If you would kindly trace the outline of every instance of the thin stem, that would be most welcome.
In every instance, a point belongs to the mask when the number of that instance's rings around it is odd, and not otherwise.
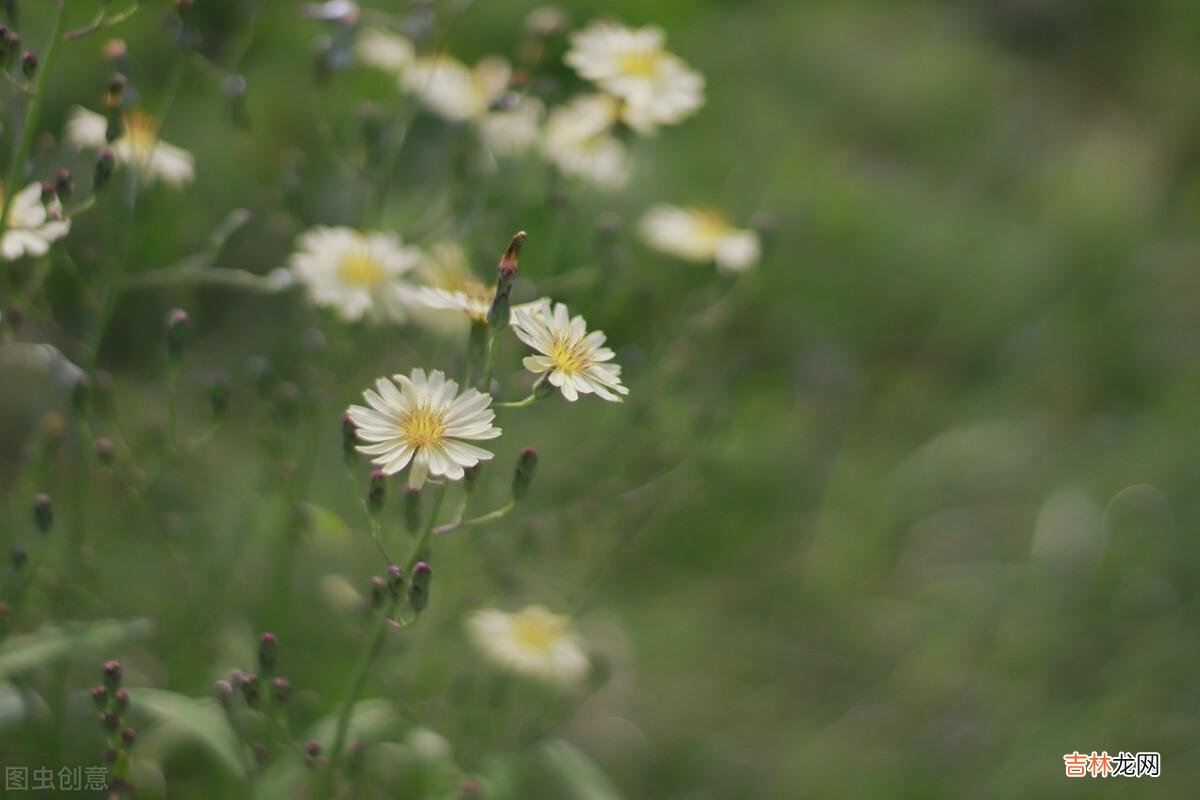
[[[7,178],[4,188],[4,202],[0,214],[0,236],[7,230],[12,208],[13,199],[18,192],[17,185],[21,178],[22,171],[31,151],[34,135],[45,94],[44,90],[58,53],[60,42],[60,32],[65,14],[65,0],[59,0],[56,4],[49,41],[47,45],[40,69],[33,88],[34,93],[27,111],[12,163],[10,164]]]
[[[489,523],[503,518],[512,512],[515,508],[515,501],[510,500],[507,504],[490,512],[465,520],[460,520],[437,527],[433,532],[438,535],[445,534],[463,527],[470,527]]]
[[[354,707],[360,697],[372,664],[382,645],[387,628],[400,599],[400,593],[393,593],[374,621],[368,643],[356,667],[352,681],[338,718],[334,740],[329,753],[329,762],[320,782],[321,786],[317,796],[325,797],[336,761],[344,747]],[[406,565],[405,573],[410,574],[428,543],[446,495],[449,484],[444,482],[438,491],[433,509]]]
[[[531,405],[538,400],[536,393],[530,393],[528,396],[518,401],[493,403],[492,408],[507,408],[512,409],[523,408]]]
[[[173,358],[168,367],[166,379],[167,409],[167,444],[168,450],[173,452],[176,448],[177,414],[177,393],[180,370],[178,363]]]

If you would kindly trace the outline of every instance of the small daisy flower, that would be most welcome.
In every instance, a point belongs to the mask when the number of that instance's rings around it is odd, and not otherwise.
[[[613,127],[619,117],[620,105],[614,98],[602,94],[592,94],[578,97],[551,112],[547,121],[543,139],[543,148],[546,158],[564,174],[585,179],[603,188],[614,189],[624,186],[629,176],[629,161],[627,148],[613,133]]]
[[[593,393],[608,401],[621,402],[619,395],[628,395],[628,389],[621,382],[619,365],[607,363],[616,355],[611,349],[603,347],[606,337],[601,331],[587,332],[585,319],[579,315],[571,317],[565,304],[559,303],[552,306],[549,298],[513,308],[511,323],[514,332],[520,340],[538,352],[522,360],[526,369],[542,376],[553,386],[560,389],[567,400],[573,402],[582,394]]]
[[[70,221],[51,219],[42,200],[42,189],[40,184],[32,183],[12,198],[7,227],[0,242],[0,254],[5,260],[12,261],[26,255],[33,256],[45,255],[49,250],[51,243],[64,236],[70,231]],[[4,195],[0,192],[0,204]]]
[[[586,675],[590,667],[588,658],[568,616],[554,614],[541,606],[533,605],[513,614],[496,609],[485,609],[474,612],[468,619],[466,625],[469,635],[480,652],[498,666],[511,672],[539,680],[564,686],[577,685]]]
[[[367,28],[360,34],[355,46],[355,54],[362,63],[387,72],[402,73],[415,63],[415,51],[412,42],[406,37],[377,28]]]
[[[447,379],[442,371],[433,370],[428,376],[419,367],[410,374],[377,379],[375,390],[367,389],[363,396],[369,407],[351,406],[348,413],[356,427],[359,440],[365,443],[357,450],[373,457],[372,461],[390,476],[410,465],[409,486],[420,489],[430,474],[456,480],[464,478],[464,469],[493,458],[493,454],[463,440],[486,440],[498,437],[502,431],[491,424],[496,413],[489,408],[493,397],[470,388],[459,395],[457,382]]]
[[[714,262],[721,271],[729,273],[745,271],[757,263],[761,254],[761,245],[758,234],[752,230],[735,228],[722,213],[711,209],[683,208],[660,204],[650,209],[644,217],[640,226],[643,239],[652,247],[662,252],[687,260],[698,262]]]
[[[542,121],[545,115],[545,107],[539,99],[532,97],[523,97],[514,106],[488,112],[479,122],[479,129],[485,145],[495,154],[504,156],[520,154],[526,152],[538,142],[541,132]]]
[[[476,121],[482,119],[496,100],[507,89],[511,76],[511,67],[507,61],[498,57],[485,58],[472,68],[449,56],[418,58],[402,77],[402,87],[418,95],[430,110],[448,120],[455,122]]]
[[[311,301],[316,305],[335,308],[345,320],[354,321],[367,317],[377,321],[403,321],[412,299],[412,288],[400,279],[420,264],[421,255],[418,249],[404,246],[399,237],[385,233],[363,233],[346,227],[317,227],[301,235],[298,240],[298,249],[290,258],[290,271],[306,288]]]
[[[67,125],[67,139],[78,148],[110,148],[119,164],[133,168],[145,184],[151,184],[159,181],[174,188],[180,188],[194,179],[194,159],[188,151],[159,140],[159,121],[142,111],[133,111],[123,115],[121,135],[109,145],[107,141],[108,122],[104,116],[78,106],[72,113]]]
[[[656,27],[633,29],[611,22],[597,22],[572,37],[570,49],[564,59],[579,75],[626,102],[623,117],[630,126],[642,133],[652,133],[658,125],[678,123],[697,111],[704,103],[704,79],[677,56],[666,50],[663,31]]]

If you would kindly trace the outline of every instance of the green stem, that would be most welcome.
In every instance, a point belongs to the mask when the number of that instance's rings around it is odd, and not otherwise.
[[[434,529],[434,533],[439,535],[447,533],[462,527],[470,527],[485,524],[505,517],[515,509],[515,501],[511,500],[503,506],[479,516],[465,520],[460,520],[440,526]]]
[[[354,707],[360,697],[373,662],[382,646],[384,636],[400,599],[400,593],[392,594],[384,607],[375,619],[368,642],[355,670],[352,681],[338,718],[334,739],[329,754],[329,762],[323,774],[317,797],[326,797],[335,764],[345,744]],[[405,573],[410,574],[420,557],[430,538],[447,492],[449,483],[443,483],[438,492],[433,509],[407,563]]]
[[[12,202],[19,189],[17,185],[21,178],[22,171],[31,151],[34,135],[43,102],[46,86],[59,50],[61,29],[65,14],[65,0],[59,0],[56,4],[49,41],[47,45],[40,69],[33,88],[34,93],[22,127],[13,161],[10,165],[8,175],[4,189],[4,202],[0,214],[0,235],[7,231],[12,208]]]
[[[538,398],[535,392],[518,401],[508,402],[501,402],[493,403],[492,408],[507,408],[512,409],[523,408],[532,405]]]

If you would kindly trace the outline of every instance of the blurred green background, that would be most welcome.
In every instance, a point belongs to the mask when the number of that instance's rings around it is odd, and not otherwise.
[[[464,612],[533,601],[576,614],[608,677],[579,707],[546,714],[632,798],[956,797],[1191,797],[1200,778],[1197,506],[1200,313],[1200,6],[1165,0],[975,0],[971,2],[570,1],[562,4],[576,25],[604,15],[667,29],[669,45],[708,77],[708,104],[696,118],[637,145],[634,183],[620,194],[561,193],[536,165],[481,175],[464,155],[463,135],[423,114],[401,156],[385,225],[416,243],[460,239],[485,277],[513,230],[528,229],[522,292],[549,291],[610,334],[633,394],[625,406],[554,401],[504,418],[497,465],[536,445],[542,467],[529,505],[497,528],[440,540],[433,604],[419,625],[390,644],[368,695],[396,698],[409,722],[445,735],[468,773],[522,749],[537,702],[498,692],[461,631]],[[201,697],[266,628],[279,633],[298,729],[332,709],[344,692],[364,631],[326,603],[322,578],[339,573],[361,589],[377,563],[367,538],[295,510],[300,498],[359,527],[356,496],[340,467],[339,414],[376,375],[456,364],[462,344],[397,329],[340,329],[292,296],[246,297],[216,288],[128,293],[99,362],[94,432],[128,438],[130,474],[155,477],[142,504],[101,474],[59,529],[79,528],[85,554],[47,573],[46,608],[26,620],[150,616],[157,626],[150,640],[70,666],[65,685],[85,690],[103,658],[121,656],[134,681]],[[231,114],[220,76],[188,65],[163,138],[195,153],[199,179],[183,194],[157,190],[139,203],[128,271],[168,265],[193,252],[234,207],[254,214],[217,263],[264,273],[285,263],[295,235],[314,223],[359,223],[363,191],[339,163],[361,147],[361,104],[407,109],[386,76],[354,68],[317,79],[311,54],[324,28],[297,15],[295,2],[269,2],[251,41],[243,24],[252,2],[199,0],[202,53],[222,64],[247,40],[244,125]],[[649,252],[634,234],[640,212],[656,201],[718,205],[739,221],[771,220],[764,263],[736,282]],[[70,496],[81,462],[65,442],[35,481],[26,468],[47,406],[68,407],[65,392],[47,382],[0,378],[0,446],[7,501],[0,536],[41,548],[26,509],[33,489]],[[205,381],[218,370],[233,381],[230,422],[207,447],[174,464],[154,460],[163,414],[161,319],[175,305],[190,309],[196,332],[182,382],[183,425],[193,434],[207,427]],[[85,702],[60,717],[14,725],[0,739],[3,763],[93,763],[99,737]],[[449,28],[449,51],[466,60],[513,52],[532,2],[470,3]],[[148,109],[162,102],[176,52],[154,7],[113,32],[129,42],[133,84]],[[47,99],[46,130],[60,131],[72,104],[97,105],[109,77],[95,37],[68,48]],[[1161,779],[1066,780],[1061,756],[1072,751],[1161,751]],[[70,270],[55,269],[48,293],[58,326],[26,332],[72,352],[90,319]],[[185,750],[164,762],[172,797],[236,796],[201,754]],[[104,208],[77,223],[66,248],[82,267],[114,245],[117,212]],[[520,797],[571,797],[550,778],[529,780]],[[36,161],[44,178],[66,157],[48,141]],[[515,376],[520,348],[507,342],[500,361]],[[502,500],[505,477],[481,489]]]

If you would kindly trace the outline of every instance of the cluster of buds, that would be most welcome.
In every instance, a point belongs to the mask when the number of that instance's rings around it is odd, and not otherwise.
[[[119,662],[111,660],[104,664],[102,682],[91,689],[91,696],[106,736],[106,747],[104,751],[104,761],[109,768],[111,796],[124,792],[133,793],[134,788],[129,781],[130,765],[130,749],[137,739],[136,730],[125,724],[130,702],[128,693],[122,687],[122,669]]]
[[[389,598],[393,607],[405,600],[412,611],[418,613],[427,608],[432,577],[432,569],[426,561],[420,561],[413,568],[411,576],[406,576],[403,567],[394,564],[389,567],[385,576],[372,576],[370,583],[370,607],[375,610],[381,609]]]
[[[283,708],[291,696],[290,680],[285,676],[278,674],[278,639],[273,632],[264,632],[259,639],[257,674],[234,669],[228,680],[218,680],[215,686],[216,694],[234,729],[241,733],[244,726],[240,724],[234,704],[235,698],[240,695],[246,708],[252,715],[266,718],[268,724],[272,724],[273,713]],[[250,746],[260,764],[265,762],[270,754],[266,745],[256,740]]]

